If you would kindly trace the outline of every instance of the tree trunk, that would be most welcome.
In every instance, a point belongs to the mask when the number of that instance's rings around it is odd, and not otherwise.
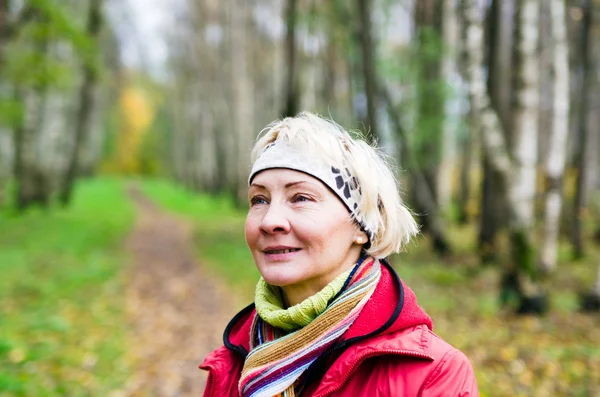
[[[550,3],[551,23],[553,48],[552,61],[553,89],[553,119],[546,164],[546,185],[544,232],[544,239],[541,256],[541,267],[543,272],[550,272],[555,268],[557,259],[559,226],[562,203],[562,183],[565,163],[569,121],[569,72],[565,6],[564,0],[552,0]]]
[[[47,178],[38,161],[37,145],[39,138],[39,133],[43,124],[44,108],[47,97],[46,87],[40,87],[34,90],[19,90],[19,97],[23,98],[26,115],[22,125],[15,129],[15,148],[17,152],[15,160],[15,176],[17,183],[17,193],[16,206],[19,211],[23,211],[36,204],[45,207],[49,204],[50,188]]]
[[[502,175],[497,172],[491,164],[488,158],[488,154],[484,151],[481,155],[482,160],[482,171],[481,198],[478,237],[478,252],[481,264],[485,265],[497,262],[498,258],[498,246],[497,237],[499,232],[503,226],[503,220],[506,209],[505,198],[505,188]]]
[[[458,2],[454,0],[443,1],[442,16],[442,38],[444,42],[441,69],[442,78],[445,83],[445,87],[448,92],[445,96],[444,109],[444,117],[442,131],[441,158],[437,181],[438,203],[443,212],[448,209],[452,201],[452,183],[454,174],[457,169],[457,152],[458,130],[460,113],[459,104],[463,94],[458,92],[458,81],[457,59],[459,38],[458,15]]]
[[[592,49],[590,37],[593,24],[593,1],[589,0],[582,0],[583,19],[581,23],[580,53],[581,59],[581,68],[579,85],[580,99],[578,106],[578,155],[576,155],[577,167],[578,171],[574,206],[572,235],[571,237],[575,258],[581,258],[584,254],[584,250],[582,224],[582,218],[585,205],[586,191],[586,186],[588,159],[590,155],[591,145],[588,145],[588,137],[589,131],[587,119],[590,107],[589,98],[589,89],[592,83]]]
[[[463,9],[465,25],[466,49],[466,78],[469,83],[469,90],[472,107],[480,122],[483,146],[493,167],[502,175],[507,187],[507,200],[509,204],[508,211],[511,247],[511,258],[504,267],[501,285],[501,303],[505,305],[514,300],[518,301],[520,311],[530,311],[532,300],[525,296],[529,291],[525,291],[523,285],[523,278],[533,276],[535,271],[534,251],[529,221],[527,214],[517,200],[521,191],[520,180],[515,177],[515,173],[500,121],[490,102],[486,87],[483,63],[484,55],[483,24],[477,0],[463,0]],[[535,296],[535,303],[543,302],[535,307],[543,311],[545,301]]]
[[[594,284],[590,292],[580,294],[580,307],[581,311],[589,313],[596,313],[600,312],[600,262],[597,265],[595,280]]]
[[[459,201],[458,199],[459,209],[458,222],[462,225],[466,224],[469,220],[469,202],[471,190],[471,168],[473,148],[473,142],[471,137],[474,127],[471,126],[467,135],[461,139],[461,155],[460,184]]]
[[[287,72],[285,83],[285,106],[282,112],[282,117],[294,117],[299,111],[300,93],[299,89],[298,68],[296,44],[297,7],[297,0],[287,0],[285,12],[286,33],[285,46],[285,65]]]
[[[367,128],[366,135],[369,141],[377,141],[379,137],[377,114],[378,85],[374,55],[374,44],[372,39],[371,10],[372,0],[358,0],[358,7],[360,47],[362,59],[362,69],[364,85],[364,92],[366,97],[367,111],[365,123]]]
[[[16,195],[16,202],[17,210],[23,211],[29,207],[38,204],[44,208],[49,204],[50,188],[46,172],[40,163],[40,153],[39,142],[42,130],[45,124],[45,109],[48,98],[48,88],[46,83],[38,83],[33,88],[20,87],[16,88],[16,96],[22,104],[24,111],[24,117],[21,123],[15,130],[15,148],[18,152],[15,159],[15,175],[17,184]],[[42,27],[43,33],[33,45],[41,53],[42,64],[48,56],[49,46],[49,25]],[[41,21],[46,22],[41,15],[36,12]],[[40,67],[44,67],[43,63]]]
[[[519,214],[519,218],[523,220],[527,228],[532,228],[534,224],[534,201],[535,197],[538,136],[539,77],[539,66],[537,50],[539,35],[539,0],[523,0],[518,3],[517,48],[516,86],[514,92],[516,100],[514,118],[514,133],[512,145],[516,168],[516,187],[513,200],[518,205],[514,208]]]
[[[252,82],[250,76],[246,50],[250,38],[246,36],[248,7],[248,2],[241,0],[236,0],[231,8],[232,36],[231,44],[232,74],[234,113],[236,166],[236,179],[233,187],[235,203],[239,206],[247,202],[247,177],[249,173],[250,157],[250,152],[252,145],[253,130],[254,125],[252,99]]]
[[[75,122],[75,128],[72,147],[66,171],[59,196],[60,201],[64,207],[70,203],[72,196],[73,188],[78,172],[80,160],[80,154],[85,145],[85,141],[90,131],[91,127],[90,122],[92,118],[93,110],[96,103],[94,96],[98,78],[98,69],[99,65],[92,63],[92,60],[84,60],[83,69],[83,80],[79,91],[78,102],[79,107]],[[99,38],[102,25],[102,0],[91,0],[88,11],[87,27],[86,32],[91,39],[97,42]]]
[[[426,220],[428,227],[428,232],[431,236],[434,250],[441,256],[445,256],[451,253],[451,248],[447,238],[447,234],[443,220],[440,214],[428,181],[426,179],[412,153],[408,149],[406,144],[407,138],[404,128],[399,118],[399,114],[395,109],[391,96],[385,87],[381,87],[381,97],[385,101],[392,124],[401,141],[402,152],[400,157],[406,162],[408,171],[414,182],[413,188],[416,199],[419,203],[426,218],[422,219],[421,223]]]
[[[417,97],[417,110],[415,132],[411,135],[410,150],[414,154],[415,164],[428,186],[428,190],[436,207],[441,209],[438,193],[438,173],[440,169],[440,159],[443,148],[439,143],[443,140],[442,131],[444,125],[443,121],[445,92],[442,88],[442,59],[441,50],[443,50],[440,28],[440,3],[434,0],[424,0],[415,4],[415,16],[419,50],[419,72],[416,79]],[[428,208],[423,208],[423,202],[417,198],[419,186],[423,181],[413,180],[415,187],[412,192],[415,197],[413,201],[416,211],[427,214]],[[422,218],[421,223],[423,232],[430,233],[430,218],[427,216]]]
[[[336,93],[336,84],[338,76],[337,69],[338,60],[337,47],[333,40],[335,39],[331,28],[328,28],[327,45],[324,55],[323,74],[322,78],[323,82],[320,92],[320,95],[324,103],[325,108],[329,109],[330,107],[335,105],[337,100]]]
[[[8,21],[9,12],[10,0],[0,0],[0,65],[4,64],[3,63],[4,48],[6,44],[7,39]]]
[[[492,105],[496,111],[502,125],[505,139],[511,141],[508,131],[511,131],[512,117],[512,78],[514,14],[514,7],[513,0],[493,0],[490,9],[488,27],[488,57],[489,71],[488,88]],[[506,227],[502,214],[506,212],[505,187],[503,183],[503,177],[490,165],[485,150],[482,154],[483,162],[483,185],[481,197],[481,212],[478,242],[478,248],[482,263],[496,262],[497,244],[497,236],[500,230]]]
[[[440,11],[438,2],[434,0],[422,0],[416,4],[415,17],[418,33],[418,44],[420,48],[420,63],[419,68],[420,72],[417,79],[418,95],[418,112],[416,122],[417,139],[412,139],[413,149],[416,153],[416,157],[422,171],[431,188],[435,202],[439,205],[437,186],[439,165],[442,149],[440,142],[444,138],[442,137],[445,91],[441,88],[443,83],[442,66],[442,57],[439,50],[444,51],[440,29]]]
[[[200,110],[201,126],[199,133],[199,146],[197,150],[199,158],[195,160],[198,164],[200,174],[201,188],[205,191],[215,193],[217,192],[216,173],[216,168],[217,162],[215,149],[216,145],[214,131],[215,127],[212,115],[208,110],[206,106],[202,106],[204,107]]]

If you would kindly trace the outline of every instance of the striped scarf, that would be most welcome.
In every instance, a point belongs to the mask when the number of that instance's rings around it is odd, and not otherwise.
[[[239,384],[240,395],[244,397],[269,397],[278,396],[287,397],[295,395],[294,386],[307,368],[342,336],[355,320],[375,289],[381,274],[380,262],[372,258],[368,258],[355,265],[341,291],[337,294],[324,312],[303,328],[287,334],[263,321],[259,316],[255,315],[251,329],[250,352],[245,361]]]

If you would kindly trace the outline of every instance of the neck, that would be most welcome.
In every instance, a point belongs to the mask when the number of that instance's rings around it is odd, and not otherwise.
[[[302,283],[294,284],[280,287],[281,288],[286,309],[302,302],[306,299],[318,293],[342,273],[348,270],[355,265],[360,257],[360,246],[357,252],[353,252],[350,256],[352,259],[345,261],[346,265],[338,268],[337,271],[330,274],[326,277],[322,277],[315,280],[308,280]]]
[[[309,286],[301,286],[293,285],[281,287],[282,290],[284,303],[286,308],[296,305],[302,302],[309,297],[315,295],[329,283],[325,282],[321,287],[315,286],[313,283],[314,289]]]

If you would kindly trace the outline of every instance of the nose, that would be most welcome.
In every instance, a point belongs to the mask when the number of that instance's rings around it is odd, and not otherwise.
[[[284,205],[280,204],[276,202],[271,202],[262,220],[261,225],[261,231],[266,234],[288,233],[290,229],[290,224],[285,210]]]

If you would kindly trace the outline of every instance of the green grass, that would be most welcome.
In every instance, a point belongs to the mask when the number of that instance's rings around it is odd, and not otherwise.
[[[131,228],[134,214],[132,206],[124,194],[121,182],[105,179],[81,182],[78,186],[72,206],[66,209],[33,210],[19,216],[6,210],[0,214],[0,396],[72,396],[105,395],[122,386],[128,375],[125,359],[126,334],[121,273],[127,258],[123,248],[123,240]]]

